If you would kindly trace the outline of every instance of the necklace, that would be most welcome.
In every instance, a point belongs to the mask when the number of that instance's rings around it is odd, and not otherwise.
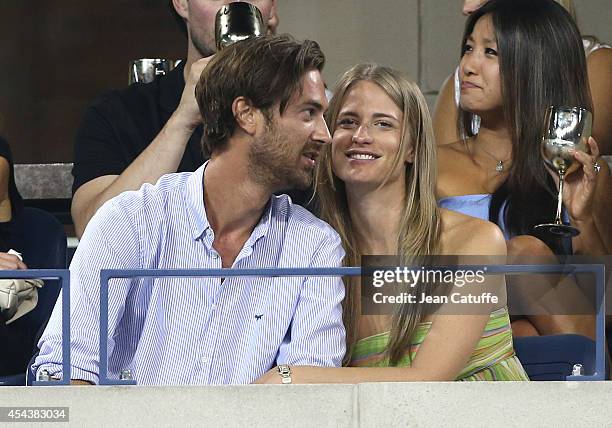
[[[490,157],[497,162],[496,163],[495,169],[498,173],[502,173],[504,171],[505,167],[505,162],[507,162],[511,160],[511,156],[506,159],[499,159],[488,151],[482,146],[480,146],[481,150]]]

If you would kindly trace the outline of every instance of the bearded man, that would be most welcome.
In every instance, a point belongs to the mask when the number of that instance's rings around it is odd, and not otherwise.
[[[321,72],[325,59],[317,43],[310,41],[299,43],[287,36],[268,36],[236,43],[217,54],[203,71],[195,92],[204,123],[203,141],[212,157],[193,173],[174,173],[163,176],[155,185],[145,184],[139,191],[125,192],[106,203],[90,221],[71,264],[71,379],[96,384],[99,379],[98,332],[100,272],[101,268],[128,269],[251,268],[340,267],[344,253],[337,233],[285,195],[273,195],[286,188],[309,188],[321,148],[331,140],[323,115],[328,106]],[[109,288],[109,376],[117,378],[123,370],[130,370],[138,384],[239,384],[253,381],[275,365],[283,367],[283,381],[291,380],[289,365],[339,366],[346,349],[341,307],[344,291],[341,278],[299,277],[276,278],[232,277],[220,278],[177,278],[114,280]],[[39,343],[40,353],[32,369],[61,377],[61,298]]]

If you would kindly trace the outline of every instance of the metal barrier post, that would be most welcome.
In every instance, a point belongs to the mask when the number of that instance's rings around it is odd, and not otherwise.
[[[70,375],[65,376],[71,372],[70,355],[70,272],[66,269],[30,269],[26,270],[0,270],[0,278],[5,279],[38,279],[47,280],[60,279],[62,302],[62,379],[57,381],[33,381],[34,386],[42,386],[70,385]],[[26,370],[30,370],[29,366]]]

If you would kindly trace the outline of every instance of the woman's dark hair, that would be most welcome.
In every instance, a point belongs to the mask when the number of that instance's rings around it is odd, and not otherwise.
[[[511,235],[522,234],[534,235],[533,225],[551,222],[556,206],[556,195],[554,182],[544,167],[540,152],[540,146],[545,111],[548,106],[555,105],[579,106],[593,112],[592,101],[587,77],[586,60],[580,33],[573,19],[567,11],[553,0],[491,0],[468,17],[462,43],[462,51],[478,20],[490,14],[496,35],[504,115],[512,140],[512,155],[513,159],[508,178],[493,195],[490,208],[490,220],[498,224],[505,223],[506,229]],[[459,107],[459,134],[464,137],[473,136],[470,123],[473,115]],[[561,242],[541,236],[554,251],[561,252]],[[503,220],[499,218],[500,209],[506,200],[507,204]]]

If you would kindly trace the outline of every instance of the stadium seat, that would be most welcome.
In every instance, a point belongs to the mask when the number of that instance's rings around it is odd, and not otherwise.
[[[0,341],[3,345],[0,354],[0,367],[12,367],[15,373],[0,377],[0,385],[25,385],[25,375],[29,360],[36,350],[36,343],[49,318],[59,294],[61,286],[59,280],[46,280],[44,286],[38,290],[38,303],[36,308],[11,324],[0,328]],[[32,269],[66,269],[66,236],[62,224],[48,212],[27,206],[24,210],[24,244],[22,248],[25,263]]]
[[[574,364],[581,364],[583,368],[583,374],[592,374],[595,369],[595,354],[596,345],[594,341],[582,335],[566,334],[560,335],[525,337],[514,338],[514,347],[517,355],[531,380],[536,381],[565,381],[567,376],[571,375]]]

